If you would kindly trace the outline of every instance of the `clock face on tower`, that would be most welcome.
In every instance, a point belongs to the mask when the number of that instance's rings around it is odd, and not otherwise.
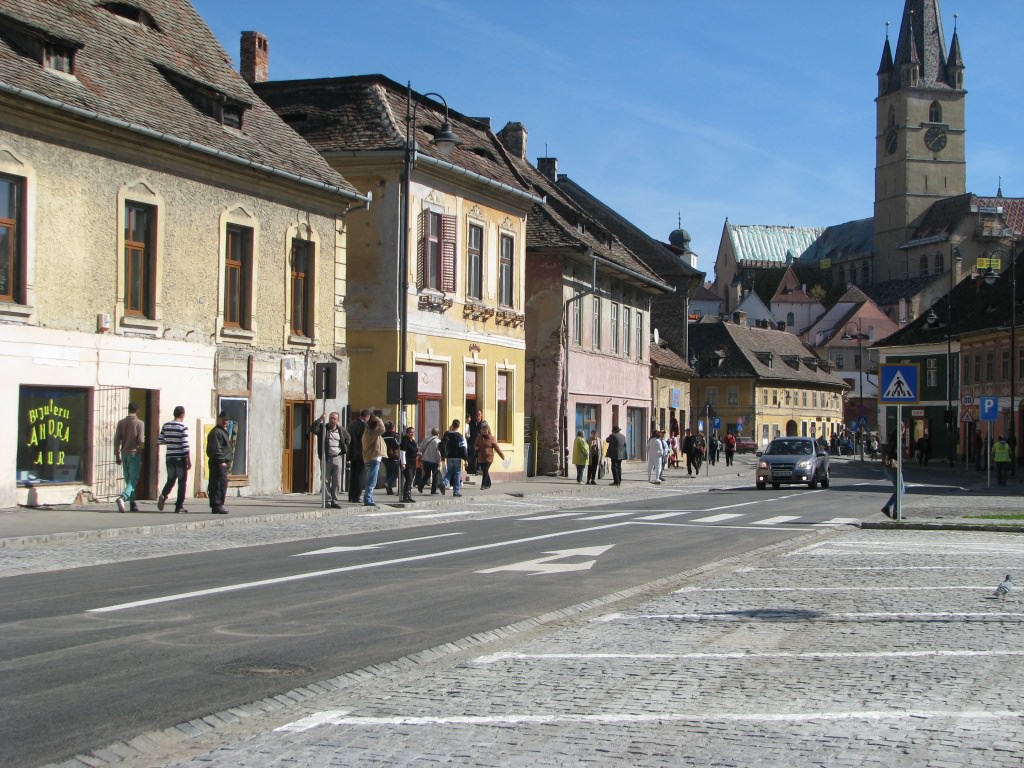
[[[889,155],[893,154],[896,152],[898,145],[898,135],[896,129],[890,129],[886,137],[885,142],[886,150]]]
[[[946,146],[947,138],[945,131],[941,127],[933,126],[927,130],[924,137],[924,141],[928,149],[936,153],[940,151]]]

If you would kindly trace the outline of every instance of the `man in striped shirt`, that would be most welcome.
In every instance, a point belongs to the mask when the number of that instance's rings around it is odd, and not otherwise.
[[[184,406],[176,406],[173,412],[174,420],[163,424],[158,437],[159,444],[166,447],[165,462],[167,473],[167,481],[158,499],[157,508],[162,511],[170,491],[177,481],[177,497],[175,507],[175,513],[188,513],[184,506],[187,473],[192,467],[187,426],[183,423],[185,412]]]

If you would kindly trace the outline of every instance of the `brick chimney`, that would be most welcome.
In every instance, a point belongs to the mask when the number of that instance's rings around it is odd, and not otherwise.
[[[246,31],[241,33],[240,60],[240,74],[250,84],[265,82],[268,78],[269,56],[269,43],[267,38],[264,34],[253,31]]]
[[[540,173],[553,182],[557,182],[557,158],[543,157],[537,159],[537,168]]]
[[[521,160],[527,160],[527,132],[525,126],[519,122],[509,122],[497,135],[498,139],[509,152]]]

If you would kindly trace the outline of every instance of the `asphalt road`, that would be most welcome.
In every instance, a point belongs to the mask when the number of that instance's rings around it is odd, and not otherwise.
[[[0,762],[8,766],[34,766],[291,689],[671,575],[801,534],[816,525],[838,525],[876,514],[885,490],[875,479],[867,486],[836,466],[831,489],[812,491],[797,487],[757,492],[752,486],[687,495],[666,492],[654,499],[593,504],[564,511],[552,508],[483,520],[429,523],[415,528],[152,558],[7,578],[0,614],[4,692]]]

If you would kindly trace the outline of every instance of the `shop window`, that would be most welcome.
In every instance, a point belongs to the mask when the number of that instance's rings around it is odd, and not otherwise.
[[[500,370],[497,374],[497,399],[495,435],[500,442],[512,442],[512,430],[513,404],[511,387],[512,383],[512,376],[510,372]]]
[[[86,483],[85,465],[88,447],[87,436],[91,434],[91,413],[89,407],[89,389],[81,388],[21,386],[18,409],[17,482],[21,485],[47,483]]]

